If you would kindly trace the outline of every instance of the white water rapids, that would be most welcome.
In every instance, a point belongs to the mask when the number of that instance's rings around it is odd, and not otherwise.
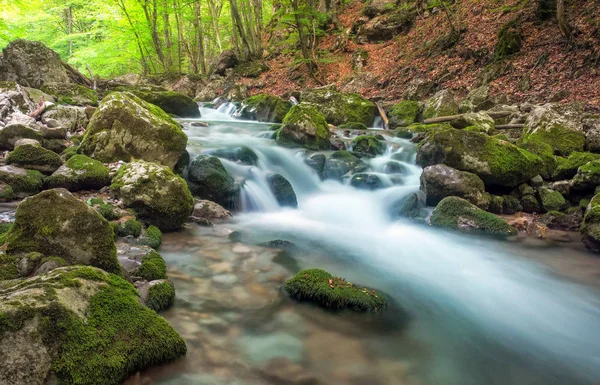
[[[378,282],[361,282],[386,291],[411,315],[411,331],[430,343],[434,363],[423,383],[439,385],[532,384],[600,384],[600,302],[597,290],[559,277],[544,265],[519,256],[519,247],[504,242],[446,232],[399,220],[391,220],[389,213],[391,204],[419,189],[420,168],[414,165],[415,146],[406,140],[388,138],[387,153],[369,161],[371,171],[381,174],[390,187],[373,191],[359,190],[344,182],[321,180],[305,162],[306,153],[273,146],[269,124],[236,121],[230,115],[235,109],[230,105],[223,105],[220,111],[201,109],[203,120],[210,123],[210,127],[192,127],[193,120],[182,120],[190,141],[189,150],[192,155],[226,147],[248,146],[259,158],[257,166],[246,166],[223,160],[224,165],[236,179],[243,182],[240,213],[236,215],[237,226],[260,240],[285,239],[300,245],[317,245],[330,254],[345,275],[350,279],[368,277]],[[279,173],[291,182],[298,199],[298,209],[281,209],[269,189],[266,178],[269,173]],[[402,185],[394,185],[386,170],[391,161],[400,163],[404,172]]]

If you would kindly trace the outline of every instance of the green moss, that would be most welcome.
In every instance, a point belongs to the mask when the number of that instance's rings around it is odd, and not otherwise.
[[[78,150],[78,146],[70,146],[63,150],[61,154],[61,158],[65,161],[69,160],[72,156],[76,155]]]
[[[55,96],[58,104],[75,105],[91,105],[95,106],[98,105],[98,95],[96,91],[77,84],[65,83],[46,83],[41,88],[42,91],[48,94]]]
[[[387,304],[386,300],[382,294],[368,288],[358,286],[341,278],[333,276],[324,270],[316,269],[302,270],[284,284],[283,289],[293,298],[302,301],[306,301],[313,302],[323,307],[336,310],[343,309],[348,309],[361,312],[375,312],[383,310]]]
[[[128,219],[128,220],[120,224],[118,230],[118,235],[123,237],[128,236],[132,236],[136,238],[140,236],[142,229],[142,224],[138,221],[134,219]]]
[[[311,106],[303,104],[299,104],[292,107],[283,120],[283,127],[277,132],[276,139],[276,144],[285,147],[297,147],[299,146],[316,151],[329,149],[330,145],[329,139],[331,134],[330,134],[327,122],[324,116]]]
[[[109,203],[103,203],[94,207],[95,209],[101,216],[110,221],[118,219],[121,217],[117,210],[115,206]]]
[[[171,282],[165,281],[151,286],[148,291],[148,297],[145,303],[149,308],[157,312],[163,311],[170,307],[174,303],[175,295],[175,288]]]
[[[43,148],[47,149],[54,152],[58,154],[61,154],[67,147],[66,143],[68,143],[63,139],[43,139],[41,144]]]
[[[495,47],[494,54],[494,60],[501,60],[520,51],[522,43],[522,32],[519,24],[519,20],[515,19],[504,25],[499,32],[498,37],[498,41]]]
[[[552,147],[554,154],[562,156],[568,156],[574,151],[583,152],[585,141],[585,134],[582,132],[570,129],[560,124],[553,124],[552,126],[537,129],[526,135],[524,135],[523,142],[526,143],[537,140],[546,143]]]
[[[589,162],[595,160],[600,159],[600,155],[587,152],[572,152],[568,158],[559,158],[558,162],[558,166],[553,174],[553,179],[556,180],[569,179],[575,176],[579,167],[584,165]]]
[[[13,199],[15,195],[13,188],[9,185],[5,183],[0,183],[0,201],[9,201]]]
[[[104,204],[104,200],[102,198],[94,197],[92,198],[90,198],[87,203],[90,205],[99,205]]]
[[[141,239],[142,243],[151,247],[157,249],[161,246],[162,242],[162,233],[158,227],[154,226],[149,226],[145,231]]]
[[[566,205],[566,201],[560,192],[544,188],[540,188],[539,193],[540,197],[543,208],[548,211],[557,211],[562,209]]]
[[[150,253],[143,257],[142,262],[140,266],[136,271],[134,275],[142,278],[149,281],[161,279],[166,279],[166,264],[162,256],[155,251],[150,252]]]
[[[372,135],[363,135],[355,138],[352,143],[353,148],[353,152],[373,155],[380,155],[384,153],[386,149],[386,144],[378,139]]]
[[[541,158],[543,162],[543,166],[540,171],[540,175],[545,179],[550,179],[554,172],[558,164],[556,157],[554,155],[554,151],[552,147],[538,138],[530,138],[527,142],[519,144],[519,147],[537,155]]]
[[[117,239],[117,235],[119,230],[119,223],[115,222],[109,222],[109,224],[112,230],[114,235],[114,239],[116,240]]]
[[[37,140],[38,142],[42,142],[42,135],[37,131],[27,126],[20,124],[9,124],[0,131],[0,149],[7,150],[13,150],[15,142],[20,139],[24,138]]]
[[[268,66],[258,61],[251,61],[253,62],[248,62],[237,65],[234,69],[234,73],[235,73],[242,77],[251,78],[257,78],[263,73],[269,70]]]
[[[0,223],[0,245],[2,245],[5,241],[6,235],[9,233],[13,226],[13,223]]]
[[[115,91],[128,91],[130,92],[139,98],[158,107],[167,113],[182,117],[200,117],[200,114],[197,103],[193,101],[190,97],[180,93],[172,91],[149,91],[129,87],[125,88],[116,87]]]
[[[428,124],[414,123],[406,127],[397,128],[394,132],[396,137],[407,138],[411,138],[415,134],[423,133],[427,133],[438,130],[451,129],[453,128],[448,124],[442,123],[444,124]]]
[[[376,105],[372,102],[355,93],[340,93],[333,87],[322,87],[303,91],[300,95],[301,104],[307,104],[311,106],[321,113],[325,118],[326,122],[338,126],[347,122],[358,122],[370,127],[374,120],[377,110]]]
[[[17,262],[18,262],[17,258],[6,254],[0,254],[0,281],[14,279],[19,277]]]
[[[51,256],[52,257],[48,257],[42,258],[39,264],[40,265],[42,265],[47,262],[55,262],[58,266],[59,267],[67,266],[68,264],[63,258],[59,257],[55,257]]]
[[[497,235],[516,235],[516,229],[495,215],[482,210],[464,199],[456,197],[445,197],[434,210],[430,218],[431,225],[443,228],[461,230],[475,230]]]
[[[276,96],[265,94],[259,94],[245,99],[242,103],[243,109],[242,107],[241,117],[247,119],[255,119],[262,122],[266,122],[281,123],[292,106],[291,102],[282,99]]]
[[[100,162],[81,154],[77,154],[69,158],[65,165],[66,169],[62,169],[47,178],[45,183],[51,188],[65,188],[71,191],[88,190],[97,190],[110,184],[109,169]]]
[[[49,150],[29,144],[17,147],[14,151],[10,152],[6,160],[7,164],[11,164],[26,168],[40,171],[46,173],[51,173],[60,167],[63,163],[59,155]]]
[[[389,125],[390,129],[394,129],[398,127],[403,127],[408,126],[412,124],[417,120],[420,110],[420,106],[418,102],[409,100],[406,100],[394,105],[388,114],[389,121]]]
[[[338,126],[339,129],[356,130],[366,130],[369,128],[363,124],[364,123],[354,122],[349,122]]]

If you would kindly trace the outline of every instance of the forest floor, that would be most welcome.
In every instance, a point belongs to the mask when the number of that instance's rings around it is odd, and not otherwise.
[[[492,94],[505,93],[513,103],[554,101],[567,102],[577,101],[594,108],[600,108],[600,1],[573,2],[569,10],[569,21],[579,32],[579,36],[569,43],[561,34],[555,19],[542,22],[537,20],[535,2],[519,0],[498,1],[494,0],[468,0],[460,3],[454,15],[454,24],[462,30],[460,41],[452,48],[439,52],[433,49],[435,42],[450,33],[450,25],[442,12],[420,15],[410,31],[389,41],[375,44],[358,44],[351,39],[343,50],[331,51],[336,35],[331,33],[321,40],[318,50],[325,53],[323,63],[319,64],[318,81],[308,76],[291,76],[294,60],[292,55],[277,55],[266,62],[271,69],[255,80],[245,79],[252,93],[263,92],[282,95],[291,90],[334,83],[341,89],[360,93],[372,99],[390,102],[400,100],[408,83],[418,78],[434,81],[436,88],[450,88],[460,97],[465,95],[478,84],[478,78],[493,65],[500,67],[501,75],[490,83]],[[498,33],[504,24],[518,17],[523,33],[522,50],[501,63],[493,63],[494,46],[498,40]],[[351,28],[361,15],[364,2],[354,0],[341,12],[340,19],[345,28]],[[352,53],[358,49],[365,49],[369,55],[366,65],[360,73],[354,72],[351,66]]]

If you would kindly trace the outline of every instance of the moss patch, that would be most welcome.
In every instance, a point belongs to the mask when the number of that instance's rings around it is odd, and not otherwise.
[[[570,129],[560,124],[555,123],[548,127],[539,128],[526,135],[524,135],[523,142],[526,143],[537,140],[546,143],[552,147],[554,154],[562,156],[569,156],[573,151],[583,152],[585,141],[585,134],[582,132]]]
[[[71,191],[88,190],[97,190],[110,184],[109,169],[100,162],[81,154],[77,154],[69,158],[65,165],[60,168],[54,173],[46,179],[46,185],[51,188],[65,188]]]
[[[330,145],[329,139],[331,134],[330,134],[327,122],[322,114],[318,110],[311,106],[303,104],[299,104],[292,107],[284,119],[282,128],[277,132],[276,139],[276,144],[285,147],[303,147],[316,151],[329,149]]]
[[[67,83],[46,83],[41,88],[42,91],[48,94],[55,96],[58,104],[75,105],[83,106],[87,105],[98,106],[98,95],[96,91],[77,84]]]
[[[162,242],[162,233],[158,227],[154,226],[149,226],[145,231],[143,235],[140,240],[144,244],[149,246],[155,249],[157,249],[161,246]]]
[[[28,169],[37,170],[41,172],[50,174],[57,170],[63,163],[59,155],[49,150],[33,145],[28,144],[17,147],[14,151],[10,152],[6,160],[7,164],[19,166]]]
[[[146,280],[151,281],[161,279],[166,279],[166,264],[162,256],[155,251],[152,251],[142,258],[142,263],[133,275],[138,276]]]
[[[409,100],[406,100],[394,105],[388,114],[389,122],[389,128],[394,129],[398,127],[405,127],[410,125],[414,123],[417,119],[419,115],[420,111],[420,106],[418,102]]]
[[[596,154],[588,152],[572,152],[568,158],[559,158],[557,167],[554,172],[552,176],[554,180],[570,179],[576,175],[578,168],[582,166],[591,161],[600,159],[600,154]]]
[[[148,297],[145,303],[149,308],[157,312],[162,311],[170,307],[174,303],[175,295],[175,289],[172,283],[168,281],[160,282],[161,283],[154,284],[149,288],[148,293]]]
[[[136,238],[139,237],[142,231],[142,224],[138,221],[134,219],[129,219],[120,224],[118,230],[118,235],[124,237],[128,236],[132,236]]]
[[[352,143],[353,151],[357,153],[367,154],[376,156],[384,153],[386,149],[386,144],[378,139],[372,135],[363,135],[355,138]]]

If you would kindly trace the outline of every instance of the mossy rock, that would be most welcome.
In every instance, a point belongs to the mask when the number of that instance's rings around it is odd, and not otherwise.
[[[58,256],[72,264],[92,265],[116,274],[121,273],[117,260],[113,232],[108,222],[86,204],[75,197],[65,189],[52,189],[40,193],[21,202],[16,211],[14,225],[6,237],[6,249],[9,254],[15,255],[19,253],[38,252],[46,256]]]
[[[15,194],[13,189],[9,184],[2,182],[0,182],[0,201],[4,202],[12,200],[15,198]]]
[[[483,181],[476,175],[472,173],[454,169],[442,164],[425,167],[420,177],[421,189],[426,197],[426,204],[430,206],[435,206],[444,198],[450,196],[457,196],[465,199],[479,207],[485,210],[489,207],[489,194],[485,194],[485,187]]]
[[[19,277],[18,264],[18,258],[7,254],[0,254],[0,281],[6,280],[10,280],[15,279]],[[1,316],[0,318],[0,332],[1,330]]]
[[[166,264],[164,260],[160,254],[155,251],[152,251],[146,255],[142,259],[141,264],[137,270],[133,274],[133,275],[141,278],[148,281],[158,280],[162,279],[166,279]]]
[[[245,99],[242,103],[242,107],[239,113],[239,118],[246,119],[256,120],[260,122],[266,122],[281,123],[292,106],[291,102],[282,99],[276,96],[265,94],[259,94]]]
[[[188,168],[187,179],[189,187],[193,195],[203,199],[211,200],[227,208],[233,207],[235,201],[239,193],[239,187],[227,171],[220,160],[216,157],[212,156],[198,155],[190,164]]]
[[[302,91],[300,95],[301,104],[308,104],[321,113],[325,118],[326,122],[337,126],[349,122],[357,122],[362,123],[369,128],[372,124],[377,113],[377,108],[375,104],[359,95],[354,93],[341,93],[331,86]]]
[[[366,154],[374,156],[380,155],[384,153],[386,149],[386,145],[385,142],[381,141],[372,135],[363,135],[355,138],[352,142],[352,148],[355,153],[362,154]]]
[[[185,181],[180,177],[176,175],[167,167],[139,160],[126,164],[119,169],[111,184],[111,191],[122,200],[126,206],[135,210],[138,214],[138,218],[151,225],[156,226],[164,231],[179,229],[187,220],[193,209],[194,201]]]
[[[510,195],[504,195],[503,198],[502,206],[502,210],[503,214],[511,215],[523,210],[523,208],[521,205],[520,201],[517,197]]]
[[[593,160],[583,165],[578,168],[577,173],[573,179],[571,184],[571,188],[576,191],[584,191],[588,190],[591,191],[595,189],[600,183],[600,160]]]
[[[476,206],[461,198],[455,197],[446,197],[436,207],[432,213],[430,219],[431,226],[464,231],[477,231],[495,235],[506,236],[515,235],[517,230],[495,215],[480,209]]]
[[[513,187],[528,181],[542,171],[544,164],[540,157],[508,142],[479,133],[453,129],[446,129],[431,132],[419,146],[417,154],[417,164],[423,167],[436,164],[443,164],[456,169],[473,173],[480,177],[486,185]]]
[[[78,153],[78,146],[70,146],[63,150],[61,154],[61,159],[66,162],[67,161],[72,157]]]
[[[519,52],[521,48],[523,38],[519,20],[516,19],[509,22],[502,27],[498,34],[498,41],[495,46],[494,53],[494,60],[500,60],[504,59],[509,56]]]
[[[554,155],[554,151],[552,147],[548,144],[536,138],[530,140],[525,143],[519,143],[518,147],[522,148],[532,153],[537,155],[542,159],[543,165],[540,171],[541,176],[546,179],[550,179],[552,176],[558,165],[557,157]]]
[[[285,147],[304,147],[308,149],[316,151],[329,149],[330,145],[329,141],[331,134],[327,123],[324,116],[315,108],[309,105],[304,104],[300,104],[292,107],[283,120],[283,125],[276,134],[276,144]]]
[[[98,106],[98,94],[96,91],[80,85],[71,83],[45,83],[41,88],[42,91],[50,95],[55,96],[58,104],[74,105],[79,106],[85,106],[87,105]]]
[[[581,229],[581,238],[586,247],[592,250],[599,252],[600,250],[600,194],[596,194],[590,201],[586,208]]]
[[[58,384],[87,385],[103,384],[108,385],[119,385],[130,375],[146,368],[171,361],[187,354],[184,340],[162,317],[139,303],[137,291],[132,285],[121,278],[91,267],[62,267],[35,278],[11,281],[5,286],[0,294],[0,343],[3,351],[10,351],[17,357],[27,357],[8,362],[0,360],[3,370],[0,374],[0,382],[18,385],[41,384],[48,378],[55,378]]]
[[[43,138],[40,132],[33,129],[22,124],[9,124],[0,130],[0,150],[13,150],[16,142],[21,139],[32,139],[41,142]]]
[[[248,62],[240,64],[233,68],[234,73],[242,77],[247,78],[257,78],[263,73],[269,70],[269,67],[263,63],[258,61]]]
[[[236,163],[239,163],[247,165],[257,165],[258,161],[258,157],[253,150],[246,146],[239,146],[241,147],[229,148],[224,148],[212,151],[207,154],[212,155],[217,157],[226,159]]]
[[[339,129],[350,130],[366,130],[369,128],[363,124],[364,123],[354,122],[348,122],[338,126]]]
[[[132,159],[139,159],[164,165],[173,169],[186,149],[187,137],[179,125],[161,109],[140,99],[131,93],[115,92],[105,97],[89,123],[86,134],[79,148],[79,152],[105,163],[121,160],[128,162]]]
[[[159,312],[167,309],[173,305],[175,298],[175,288],[173,284],[169,281],[163,281],[149,282],[150,286],[148,290],[148,294],[145,303],[147,307],[157,312]]]
[[[419,134],[424,137],[427,134],[433,131],[439,130],[450,129],[453,127],[446,123],[438,124],[428,124],[414,123],[406,127],[397,128],[394,132],[394,136],[406,139],[410,139]]]
[[[341,180],[342,177],[350,173],[354,173],[366,171],[368,170],[368,165],[363,162],[355,155],[345,150],[341,150],[333,153],[326,159],[322,174],[323,179],[332,179]]]
[[[539,188],[539,194],[542,206],[546,211],[559,211],[566,205],[566,201],[560,192],[545,188]]]
[[[12,187],[14,197],[19,198],[23,198],[27,196],[37,194],[42,189],[44,182],[44,178],[43,174],[35,170],[28,170],[14,166],[8,165],[10,166],[0,166],[0,182],[7,184]]]
[[[555,155],[564,156],[568,156],[573,152],[583,152],[585,143],[585,135],[583,132],[571,129],[559,123],[553,123],[551,124],[541,126],[532,130],[526,127],[523,134],[523,143],[527,143],[533,141],[539,141],[547,144],[551,146]]]
[[[459,107],[454,98],[453,94],[448,90],[442,90],[435,94],[432,98],[428,100],[424,108],[423,114],[423,118],[427,119],[444,116],[449,116],[458,114]]]
[[[568,158],[558,158],[558,165],[554,172],[552,176],[553,180],[571,179],[577,174],[577,170],[582,166],[591,161],[600,159],[600,154],[596,154],[588,152],[572,152]]]
[[[524,212],[531,213],[537,213],[542,212],[542,209],[540,204],[538,200],[535,196],[531,194],[526,194],[528,195],[523,195],[520,199],[520,203],[522,208]]]
[[[47,149],[54,152],[58,154],[62,154],[63,151],[66,150],[67,146],[67,141],[63,139],[43,139],[41,144],[43,148]]]
[[[378,174],[372,173],[358,173],[353,175],[350,181],[350,185],[358,189],[367,190],[374,190],[386,187],[384,182]]]
[[[199,118],[201,115],[197,103],[191,98],[181,93],[173,91],[167,91],[149,90],[142,87],[117,87],[114,91],[127,91],[133,94],[139,98],[158,107],[167,113],[184,118]]]
[[[77,154],[69,158],[67,162],[46,179],[46,185],[50,188],[64,188],[70,191],[89,190],[98,190],[105,186],[110,185],[111,180],[109,176],[109,169],[100,162],[81,154]]]
[[[399,127],[405,127],[410,125],[416,122],[420,113],[421,108],[419,103],[417,101],[405,100],[397,104],[396,103],[388,113],[389,127],[391,129],[395,129]]]
[[[141,234],[143,226],[142,223],[134,219],[129,219],[119,224],[117,235],[124,237],[131,236],[135,238],[139,237]]]
[[[487,113],[483,112],[471,112],[464,114],[460,117],[450,122],[450,123],[454,128],[463,129],[485,133],[492,136],[495,132],[495,123],[494,119],[490,117]]]
[[[155,249],[157,249],[161,246],[162,242],[162,233],[158,227],[154,226],[150,226],[145,229],[144,233],[141,235],[139,240],[141,244],[149,246]]]
[[[64,164],[59,155],[52,151],[30,144],[29,144],[19,146],[9,154],[6,160],[7,164],[22,167],[26,169],[35,170],[48,174],[52,174]]]
[[[278,174],[270,174],[267,178],[268,183],[270,188],[272,192],[280,206],[285,207],[291,207],[296,208],[298,205],[297,198],[292,186],[288,180],[282,176]]]
[[[378,312],[383,310],[387,307],[387,302],[383,294],[368,288],[358,286],[341,278],[334,276],[323,270],[317,269],[310,269],[301,271],[285,283],[283,287],[284,291],[291,297],[297,300],[311,302],[328,309],[338,310],[347,309],[360,312]]]

